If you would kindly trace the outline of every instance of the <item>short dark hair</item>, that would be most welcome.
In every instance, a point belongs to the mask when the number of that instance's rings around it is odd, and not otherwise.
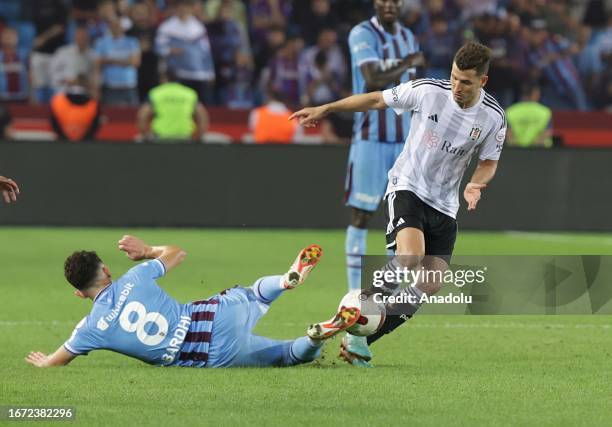
[[[99,268],[102,262],[95,251],[76,251],[66,259],[64,266],[64,274],[69,283],[79,290],[85,290],[93,285],[93,280],[96,278]]]
[[[488,72],[491,56],[491,51],[488,47],[476,42],[470,41],[462,46],[455,55],[454,62],[459,69],[463,71],[472,69],[476,70],[477,74],[482,76]]]

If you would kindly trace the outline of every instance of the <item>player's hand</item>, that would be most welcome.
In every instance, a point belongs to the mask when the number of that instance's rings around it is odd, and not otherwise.
[[[25,361],[37,367],[42,368],[47,367],[49,366],[48,361],[49,357],[43,353],[39,352],[32,351],[26,356]]]
[[[417,52],[406,56],[405,61],[406,61],[408,66],[413,67],[420,67],[425,65],[425,58],[422,52]]]
[[[0,191],[5,202],[8,204],[17,200],[17,196],[20,192],[19,188],[17,184],[13,179],[7,178],[3,176],[0,176]]]
[[[142,240],[136,237],[129,235],[125,235],[118,241],[118,246],[119,250],[126,252],[127,257],[132,260],[137,261],[147,258],[147,252],[151,249]]]
[[[305,127],[314,127],[318,124],[319,120],[327,115],[327,108],[324,104],[323,106],[305,108],[294,113],[289,117],[289,120],[298,119],[299,124]]]
[[[477,204],[481,197],[481,190],[485,188],[487,184],[468,183],[465,188],[464,193],[464,197],[468,205],[468,211],[475,210]]]

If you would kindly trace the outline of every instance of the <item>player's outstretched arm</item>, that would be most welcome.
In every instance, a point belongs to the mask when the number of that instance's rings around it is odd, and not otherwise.
[[[66,365],[72,361],[77,355],[71,353],[65,349],[62,344],[54,353],[47,355],[41,352],[36,351],[32,351],[26,356],[25,361],[37,367],[41,368],[57,366],[62,366]]]
[[[476,209],[477,204],[481,197],[481,192],[493,178],[496,172],[498,161],[494,160],[480,160],[476,169],[470,181],[466,186],[464,192],[464,197],[468,205],[468,211]]]
[[[0,176],[0,191],[5,202],[8,204],[17,200],[17,196],[20,192],[19,188],[17,184],[13,179],[7,178],[3,176]]]
[[[168,271],[179,265],[184,259],[186,255],[186,252],[177,246],[150,246],[140,239],[136,237],[128,235],[124,235],[118,242],[118,248],[126,253],[127,257],[135,261],[146,259],[159,259],[164,265],[166,271]]]
[[[331,113],[338,112],[363,112],[375,109],[385,109],[387,106],[383,98],[382,92],[378,91],[364,94],[353,95],[343,99],[330,103],[315,107],[308,107],[294,113],[289,117],[289,120],[298,119],[300,125],[307,127],[312,127],[316,126],[319,120]]]

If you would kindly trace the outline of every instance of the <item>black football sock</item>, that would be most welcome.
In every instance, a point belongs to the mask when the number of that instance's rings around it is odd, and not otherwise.
[[[411,316],[405,315],[391,315],[387,316],[383,324],[379,330],[375,333],[367,337],[367,344],[370,345],[379,339],[383,336],[390,333],[398,327],[402,325],[405,321],[412,317]]]
[[[420,307],[421,305],[420,300],[423,294],[423,292],[415,286],[409,286],[402,290],[401,293],[412,297],[415,303],[407,303],[389,305],[387,308],[387,315],[383,324],[377,332],[367,337],[367,341],[368,345],[372,344],[383,336],[390,333],[403,324],[404,322],[413,317]]]

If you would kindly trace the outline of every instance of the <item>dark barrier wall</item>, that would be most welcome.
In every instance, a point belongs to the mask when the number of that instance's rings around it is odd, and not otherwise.
[[[13,177],[21,185],[22,193],[18,203],[10,206],[0,205],[0,225],[149,226],[266,227],[345,227],[349,212],[343,205],[343,189],[348,148],[335,146],[250,146],[101,144],[0,143],[0,175]],[[467,214],[463,198],[459,219],[461,229],[564,230],[612,230],[612,200],[609,189],[612,182],[612,150],[523,150],[506,148],[503,154],[497,176],[487,189],[476,211]],[[371,227],[383,227],[380,213]]]

